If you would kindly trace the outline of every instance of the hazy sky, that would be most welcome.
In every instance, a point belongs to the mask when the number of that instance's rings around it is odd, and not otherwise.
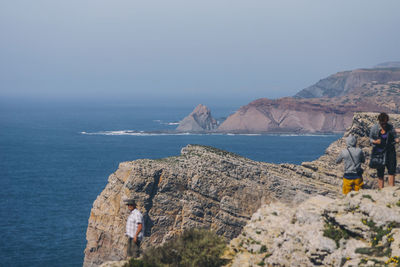
[[[5,0],[0,2],[0,98],[27,98],[51,100],[105,100],[137,103],[160,102],[182,103],[186,102],[219,102],[246,103],[260,97],[274,98],[291,95],[327,76],[339,71],[372,66],[383,62],[400,60],[400,0],[370,0],[203,0],[124,1],[112,0],[70,0],[66,1],[44,0]]]

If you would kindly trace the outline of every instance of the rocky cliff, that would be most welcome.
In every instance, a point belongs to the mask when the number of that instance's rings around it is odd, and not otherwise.
[[[273,164],[253,161],[228,152],[205,146],[190,145],[182,149],[181,155],[158,160],[139,160],[121,163],[117,171],[110,176],[108,183],[93,205],[88,224],[84,266],[96,266],[107,260],[119,260],[124,258],[126,241],[124,234],[128,211],[123,202],[127,198],[135,198],[145,216],[146,237],[142,247],[159,244],[185,229],[193,227],[204,227],[215,230],[219,234],[231,239],[237,237],[254,212],[263,204],[274,202],[290,203],[294,202],[299,203],[315,195],[321,195],[333,198],[340,196],[342,166],[336,166],[334,162],[339,152],[345,145],[341,138],[329,147],[324,155],[316,161],[304,163],[300,166],[291,164]],[[354,134],[359,136],[359,143],[368,154],[367,139],[369,128],[376,120],[376,114],[366,114],[362,113],[355,116],[352,126],[346,134]],[[366,187],[375,188],[375,181],[369,177],[374,173],[366,171]],[[393,115],[391,120],[400,126],[400,115]]]
[[[378,83],[386,83],[392,81],[400,81],[400,68],[376,68],[374,69],[361,69],[350,71],[340,72],[321,80],[315,84],[309,87],[302,90],[294,96],[296,97],[303,98],[337,97],[343,96],[352,92],[355,88],[359,88],[364,84],[374,81]]]
[[[350,193],[346,196],[335,200],[327,197],[319,196],[314,197],[298,205],[290,205],[279,203],[273,203],[264,205],[253,215],[251,220],[244,228],[240,236],[231,241],[229,250],[226,257],[233,260],[228,266],[235,267],[258,266],[389,266],[397,266],[400,258],[400,187],[391,187],[380,190],[364,190]]]
[[[304,100],[299,100],[292,98],[284,98],[276,100],[270,100],[265,98],[254,101],[247,105],[242,107],[235,113],[227,118],[218,128],[218,132],[241,133],[314,133],[339,132],[343,132],[351,122],[353,113],[357,108],[357,106],[345,105],[339,105],[320,103],[320,101]]]
[[[212,117],[211,112],[207,107],[201,104],[199,104],[193,111],[193,112],[186,117],[181,121],[180,121],[179,125],[176,130],[180,132],[201,132],[210,131],[216,129],[218,125],[217,126],[217,121]]]
[[[117,171],[109,177],[109,181],[105,189],[98,197],[94,203],[89,220],[87,232],[87,243],[84,266],[95,266],[107,260],[118,260],[124,257],[126,240],[124,236],[124,229],[128,211],[124,205],[123,199],[132,197],[136,199],[146,218],[146,238],[142,247],[159,244],[186,228],[197,227],[203,227],[210,228],[230,239],[236,237],[254,212],[264,203],[274,200],[280,200],[287,202],[294,200],[301,201],[315,194],[334,196],[338,194],[337,184],[326,184],[318,179],[325,173],[314,172],[305,167],[288,164],[277,165],[253,161],[215,148],[193,145],[183,148],[180,156],[157,160],[141,160],[121,163]]]
[[[268,133],[275,132],[284,133],[288,132],[293,133],[312,133],[343,132],[350,126],[354,112],[377,112],[400,113],[400,80],[395,82],[381,83],[373,82],[364,84],[358,88],[353,88],[351,92],[343,96],[330,98],[326,97],[322,98],[301,99],[288,97],[275,100],[261,99],[254,101],[247,105],[242,107],[235,113],[227,118],[218,128],[218,132],[243,133]]]

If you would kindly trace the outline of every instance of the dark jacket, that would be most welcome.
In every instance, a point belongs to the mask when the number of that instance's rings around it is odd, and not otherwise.
[[[387,142],[387,150],[395,150],[395,139],[397,138],[397,134],[394,127],[390,124],[388,122],[387,127],[387,133],[389,134]],[[380,138],[379,133],[381,129],[380,125],[379,124],[375,124],[371,129],[370,134],[370,141],[372,145],[372,141],[376,140]],[[373,144],[374,147],[379,147],[384,148],[385,144],[379,144],[381,145]]]

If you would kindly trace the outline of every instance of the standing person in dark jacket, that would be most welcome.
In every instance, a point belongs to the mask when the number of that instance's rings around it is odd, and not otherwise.
[[[379,188],[384,188],[384,176],[385,166],[386,166],[389,175],[388,180],[389,186],[394,186],[395,182],[395,177],[397,164],[396,159],[395,143],[399,142],[396,131],[392,125],[388,123],[390,117],[385,113],[379,113],[378,120],[379,124],[374,125],[371,129],[370,134],[370,141],[373,145],[373,151],[380,153],[385,153],[385,165],[381,168],[377,168],[378,184]]]
[[[365,162],[364,152],[359,148],[356,147],[357,140],[355,136],[349,135],[346,139],[347,148],[341,151],[336,161],[337,165],[344,160],[343,190],[343,194],[347,195],[346,194],[353,190],[358,191],[362,188],[363,184],[362,171],[361,164]]]

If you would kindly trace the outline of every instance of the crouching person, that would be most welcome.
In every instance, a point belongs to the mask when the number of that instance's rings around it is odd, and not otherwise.
[[[363,180],[362,176],[363,170],[361,164],[365,162],[365,157],[363,152],[360,148],[356,148],[357,138],[351,135],[346,138],[347,148],[341,151],[337,159],[336,163],[338,164],[344,161],[343,189],[343,194],[347,195],[346,194],[353,190],[357,191],[362,188],[363,184]]]
[[[143,238],[144,232],[144,226],[143,217],[140,211],[136,207],[136,202],[132,199],[128,199],[130,200],[125,200],[127,206],[130,211],[130,214],[127,220],[126,227],[126,235],[128,236],[127,257],[130,258],[138,258],[140,253],[139,248],[140,248],[140,244]]]

